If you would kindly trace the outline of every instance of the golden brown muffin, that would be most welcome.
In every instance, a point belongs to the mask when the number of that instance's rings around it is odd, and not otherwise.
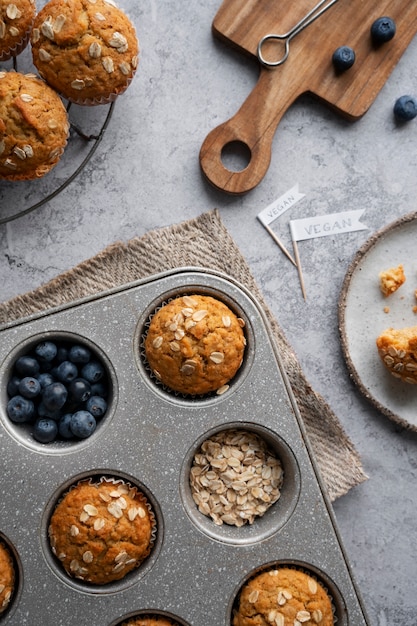
[[[35,15],[35,0],[0,0],[0,61],[3,62],[21,53],[28,43],[33,22]]]
[[[299,570],[283,567],[279,567],[272,570],[263,572],[252,579],[242,588],[239,599],[239,605],[233,617],[233,626],[260,626],[271,624],[278,626],[333,626],[334,622],[331,600],[322,586],[313,578],[306,573]]]
[[[177,623],[167,618],[160,616],[151,617],[143,616],[145,617],[135,618],[127,622],[123,622],[122,626],[177,626]]]
[[[187,295],[173,300],[160,309],[152,318],[145,342],[146,357],[156,377],[171,389],[185,394],[198,395],[221,390],[234,377],[242,362],[246,342],[242,328],[245,322],[239,318],[222,302],[209,296],[197,295]]]
[[[67,493],[58,504],[51,518],[49,529],[49,534],[52,550],[70,576],[100,585],[119,580],[138,566],[149,555],[152,546],[155,520],[147,505],[146,497],[135,488],[125,483],[108,480],[102,480],[96,483],[85,481],[79,483]]]
[[[50,171],[58,162],[66,146],[69,128],[68,115],[59,96],[41,80],[32,75],[24,75],[17,72],[0,71],[0,179],[11,180],[27,180],[41,177]]]
[[[384,365],[390,372],[393,376],[411,384],[417,384],[417,326],[400,329],[389,328],[385,330],[377,337],[376,342],[378,353]]]
[[[380,289],[383,295],[387,297],[399,289],[406,279],[404,272],[403,265],[401,264],[397,267],[393,268],[380,272],[379,277],[380,285]]]
[[[9,551],[3,543],[0,543],[0,615],[7,609],[14,591],[15,579],[14,563]]]
[[[33,61],[41,76],[58,92],[67,99],[78,104],[92,105],[108,103],[127,89],[135,73],[138,63],[139,48],[134,26],[124,12],[116,6],[112,0],[50,0],[36,16],[31,37]]]

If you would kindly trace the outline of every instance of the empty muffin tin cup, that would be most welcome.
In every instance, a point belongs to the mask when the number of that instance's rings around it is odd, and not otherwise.
[[[202,532],[214,539],[228,544],[241,545],[256,543],[276,533],[290,518],[297,504],[301,487],[300,472],[296,459],[290,448],[280,436],[260,424],[237,422],[221,426],[203,434],[188,451],[181,470],[180,490],[184,508],[192,523]],[[252,477],[246,476],[246,486],[233,470],[233,458],[229,461],[222,457],[219,468],[206,466],[203,470],[203,476],[208,479],[196,489],[191,487],[191,474],[196,455],[204,456],[201,447],[207,440],[232,433],[254,435],[264,443],[269,454],[279,461],[282,471],[278,498],[271,504],[264,500],[270,490],[267,486],[266,495],[262,491],[271,481],[271,467],[268,463],[263,469],[265,480],[255,470],[246,458],[243,463],[248,463],[246,473],[253,471]],[[243,525],[237,526],[233,519],[228,523],[222,521],[222,516],[227,515],[229,511],[235,516],[255,513],[250,524],[248,520]],[[250,510],[266,502],[265,511],[260,515]],[[242,455],[238,444],[231,446],[235,449],[231,454]],[[202,495],[203,513],[196,502]],[[216,502],[213,507],[208,495],[214,495]],[[259,455],[254,462],[260,464]],[[223,462],[227,469],[220,467]],[[207,511],[203,510],[205,501]]]
[[[154,300],[146,309],[140,319],[136,331],[134,341],[137,348],[136,360],[138,368],[144,378],[156,393],[160,393],[172,399],[179,399],[189,403],[210,402],[217,401],[228,393],[229,389],[236,390],[243,382],[249,370],[254,357],[254,335],[250,321],[239,304],[227,294],[209,287],[195,286],[193,287],[185,287],[181,290],[172,290],[162,294],[158,300]],[[193,295],[202,296],[209,296],[219,301],[228,307],[241,322],[246,343],[241,364],[231,379],[219,388],[204,394],[185,394],[170,388],[162,382],[151,368],[146,357],[145,342],[151,320],[156,313],[173,300],[183,297],[192,297]]]
[[[58,491],[53,494],[45,508],[42,521],[42,544],[45,560],[55,575],[78,591],[91,594],[112,594],[129,588],[149,572],[156,560],[162,545],[163,537],[163,524],[161,510],[156,500],[147,488],[135,478],[117,472],[96,470],[95,472],[75,477],[63,484]],[[122,578],[106,583],[96,583],[83,579],[83,574],[77,574],[82,571],[75,568],[73,576],[69,574],[60,561],[60,556],[52,546],[50,534],[50,524],[52,516],[57,506],[61,501],[71,490],[81,483],[99,484],[104,483],[114,485],[115,491],[120,486],[135,490],[139,496],[138,503],[146,506],[149,512],[152,528],[148,551],[140,562]],[[122,565],[116,555],[115,566]],[[118,518],[124,515],[123,511],[120,515],[113,512],[114,517]],[[113,496],[108,506],[111,506],[116,502]],[[91,515],[98,519],[97,512],[93,511]],[[87,515],[91,512],[84,507],[82,514],[86,511]],[[126,509],[126,514],[129,519],[129,511]],[[127,508],[122,504],[121,509]],[[103,501],[105,505],[108,501]]]
[[[117,401],[117,379],[110,361],[101,349],[96,344],[85,338],[73,333],[51,331],[44,334],[38,334],[26,339],[15,346],[0,366],[0,418],[7,432],[19,443],[42,454],[53,454],[60,455],[79,450],[94,442],[113,417]],[[75,437],[67,439],[57,435],[55,439],[47,443],[43,443],[34,438],[33,432],[35,419],[27,423],[17,423],[9,418],[7,406],[11,396],[7,391],[8,384],[15,371],[15,363],[21,356],[32,356],[37,345],[44,342],[52,342],[59,346],[68,348],[75,345],[87,348],[91,354],[91,360],[99,363],[105,371],[101,380],[106,388],[106,400],[107,407],[103,416],[96,418],[96,426],[94,432],[86,438]],[[76,405],[72,405],[70,410],[77,411],[85,408],[85,402],[81,402]],[[36,411],[41,402],[41,396],[39,395],[33,399]],[[51,366],[44,362],[41,367],[44,374]],[[79,363],[77,368],[80,378],[83,364]],[[67,404],[65,404],[61,412],[65,412]],[[55,382],[59,381],[55,377]]]

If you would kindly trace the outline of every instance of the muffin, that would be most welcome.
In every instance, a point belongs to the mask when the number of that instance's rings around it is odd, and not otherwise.
[[[0,542],[0,615],[7,609],[13,594],[15,582],[15,578],[14,563],[9,551],[4,544]]]
[[[142,616],[144,617],[134,618],[124,623],[120,626],[178,626],[176,622],[174,622],[170,619],[162,616]]]
[[[334,626],[334,620],[331,601],[327,593],[317,580],[303,571],[286,567],[279,567],[275,569],[263,572],[255,576],[244,585],[239,596],[238,606],[233,617],[233,626],[252,626],[256,624],[273,624],[279,626],[318,626]]]
[[[377,337],[376,342],[378,353],[384,365],[393,376],[405,382],[412,384],[417,384],[417,326],[399,329],[389,328],[385,330]]]
[[[380,289],[383,295],[387,297],[399,289],[406,279],[403,266],[401,263],[398,267],[394,267],[384,271],[380,272],[379,277],[380,285]]]
[[[280,497],[280,491],[283,481],[283,472],[281,462],[268,449],[264,440],[254,433],[248,431],[231,429],[219,432],[204,441],[193,458],[190,474],[190,486],[193,499],[201,513],[211,518],[216,525],[228,524],[240,527],[246,524],[253,524],[256,519],[263,516],[266,512]]]
[[[244,322],[239,318],[222,302],[210,296],[198,295],[187,295],[175,299],[164,306],[152,317],[145,341],[145,352],[149,365],[156,377],[170,389],[184,394],[199,395],[215,391],[221,392],[236,373],[242,362],[245,346],[245,337],[242,329]]]
[[[150,553],[154,539],[155,520],[144,495],[137,489],[124,482],[107,479],[102,479],[98,482],[82,481],[68,491],[57,505],[51,517],[49,528],[49,537],[52,550],[61,563],[68,575],[92,583],[101,585],[122,579],[127,574],[138,566]]]
[[[41,76],[59,93],[68,100],[81,105],[96,105],[110,102],[127,89],[135,73],[138,63],[139,47],[134,26],[124,12],[116,6],[112,0],[50,0],[36,16],[31,37],[33,61]]]
[[[32,75],[25,75],[12,71],[8,72],[0,71],[0,179],[15,181],[40,178],[50,171],[58,162],[66,146],[69,128],[68,115],[60,97],[43,81]]]
[[[35,0],[0,0],[0,62],[3,62],[21,53],[28,43],[32,26],[35,16]]]

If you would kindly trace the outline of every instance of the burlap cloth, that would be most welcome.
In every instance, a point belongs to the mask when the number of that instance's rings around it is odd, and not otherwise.
[[[35,290],[0,304],[0,325],[5,323],[134,281],[162,271],[188,266],[199,266],[220,271],[234,278],[247,287],[262,305],[268,318],[291,385],[324,483],[331,501],[346,493],[352,487],[366,480],[359,456],[336,416],[321,396],[314,392],[305,377],[296,356],[285,338],[279,325],[268,308],[258,287],[240,251],[222,222],[217,210],[212,210],[195,219],[149,232],[142,237],[136,237],[126,243],[120,242],[112,244],[94,257],[85,261]]]

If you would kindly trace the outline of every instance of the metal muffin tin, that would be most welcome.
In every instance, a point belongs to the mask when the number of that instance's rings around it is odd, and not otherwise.
[[[159,614],[171,617],[182,626],[231,626],[233,607],[242,584],[255,572],[270,565],[283,563],[302,567],[322,581],[333,599],[338,626],[359,626],[368,624],[339,536],[332,511],[316,468],[302,423],[265,316],[259,304],[245,288],[224,275],[199,268],[186,268],[169,272],[1,327],[0,338],[0,463],[2,478],[2,497],[0,501],[0,537],[9,544],[15,556],[18,574],[17,590],[9,610],[0,619],[1,625],[16,626],[39,624],[55,626],[118,626],[125,618],[142,614]],[[50,552],[47,536],[48,520],[58,497],[73,483],[87,476],[116,476],[130,481],[145,492],[157,517],[157,536],[153,552],[138,569],[117,583],[99,587],[66,577]],[[24,429],[11,423],[5,412],[7,382],[13,361],[39,339],[47,337],[66,337],[83,341],[95,349],[107,366],[112,390],[108,414],[91,438],[78,443],[37,444]],[[246,321],[247,350],[241,369],[225,394],[198,398],[180,397],[157,385],[148,372],[140,347],[149,317],[162,302],[185,293],[204,293],[221,299]],[[281,498],[253,525],[240,527],[218,526],[198,511],[192,499],[188,479],[192,458],[203,440],[215,432],[233,427],[249,429],[263,436],[282,461],[285,475]]]

